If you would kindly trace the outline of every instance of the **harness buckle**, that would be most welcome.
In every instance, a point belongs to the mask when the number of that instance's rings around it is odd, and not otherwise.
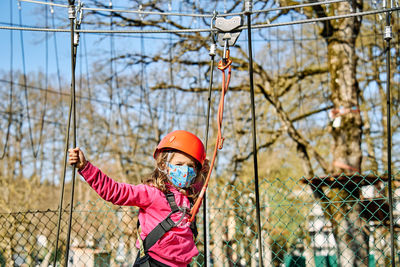
[[[176,226],[174,222],[168,217],[167,219],[160,222],[160,226],[167,232],[168,231],[172,228]]]

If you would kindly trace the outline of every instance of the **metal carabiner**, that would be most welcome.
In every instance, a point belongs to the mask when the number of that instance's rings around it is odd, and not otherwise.
[[[218,13],[215,9],[213,12],[213,17],[212,15],[210,26],[212,31],[214,31],[215,27],[215,21],[217,17]]]
[[[229,56],[230,55],[230,51],[228,47],[224,53],[222,60],[218,63],[218,69],[222,70],[222,71],[228,68],[232,63],[232,61]]]

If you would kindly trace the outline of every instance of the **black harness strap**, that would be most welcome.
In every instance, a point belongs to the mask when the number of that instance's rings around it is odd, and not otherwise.
[[[137,259],[134,266],[149,267],[149,259],[148,250],[166,233],[172,228],[178,225],[182,220],[186,214],[186,208],[179,208],[175,201],[175,197],[173,193],[169,192],[165,194],[166,198],[169,205],[171,209],[171,211],[166,218],[157,225],[146,237],[143,241],[143,248],[144,256]],[[170,218],[173,213],[179,212],[180,211],[184,212],[181,218],[178,222],[175,222]],[[197,222],[193,221],[190,226],[190,230],[191,229],[195,238],[197,237],[197,230],[196,223]],[[140,223],[138,219],[138,231],[139,229]]]
[[[176,226],[177,224],[169,217],[174,213],[180,211],[180,210],[175,201],[175,198],[173,193],[169,192],[170,193],[165,193],[166,197],[171,209],[171,211],[166,218],[157,225],[147,236],[144,240],[143,243],[144,247],[144,251],[147,252],[160,238],[172,228]],[[183,216],[185,215],[184,213]]]
[[[166,193],[165,194],[166,198],[170,206],[172,214],[173,213],[179,211],[179,208],[176,203],[175,200],[174,194],[170,192]]]

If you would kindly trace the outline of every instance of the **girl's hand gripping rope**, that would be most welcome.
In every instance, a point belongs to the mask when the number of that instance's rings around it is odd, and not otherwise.
[[[229,57],[229,50],[227,50],[227,57],[225,60],[221,60],[218,65],[218,69],[222,71],[223,75],[222,80],[221,96],[218,111],[217,119],[218,129],[218,133],[215,146],[213,155],[209,169],[208,174],[200,193],[198,198],[196,202],[193,206],[191,211],[191,215],[190,222],[194,221],[194,219],[199,209],[203,199],[208,186],[209,181],[212,171],[218,150],[222,149],[223,145],[224,138],[222,136],[222,125],[224,104],[224,100],[225,94],[229,88],[229,84],[231,75],[231,65],[232,61]],[[228,67],[228,77],[229,78],[225,79],[225,71]]]

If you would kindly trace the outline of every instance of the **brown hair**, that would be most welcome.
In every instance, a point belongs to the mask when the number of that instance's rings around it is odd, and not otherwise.
[[[165,193],[168,191],[167,184],[171,184],[171,186],[175,186],[169,182],[167,175],[163,170],[166,170],[166,165],[173,157],[177,151],[175,150],[165,150],[159,152],[155,157],[155,168],[152,173],[144,179],[143,178],[143,183],[154,187]],[[195,170],[197,174],[196,178],[192,183],[190,187],[184,189],[176,187],[178,191],[184,194],[189,198],[191,202],[195,202],[200,192],[201,188],[204,183],[207,173],[203,173],[201,164],[191,157],[195,163]],[[197,185],[196,188],[192,185]],[[197,186],[200,184],[201,186]]]

